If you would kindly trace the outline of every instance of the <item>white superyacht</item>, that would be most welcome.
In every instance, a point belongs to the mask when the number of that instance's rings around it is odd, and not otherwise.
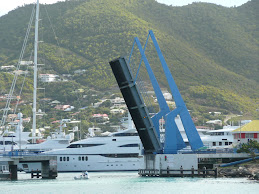
[[[63,149],[58,149],[41,153],[42,154],[52,155],[57,156],[57,160],[58,172],[71,172],[94,171],[134,171],[139,169],[144,161],[141,153],[142,147],[141,142],[135,128],[131,128],[118,132],[113,133],[107,136],[92,137],[71,143],[67,148]],[[41,168],[39,163],[27,163],[22,165],[23,169],[28,172],[34,170],[41,169]]]

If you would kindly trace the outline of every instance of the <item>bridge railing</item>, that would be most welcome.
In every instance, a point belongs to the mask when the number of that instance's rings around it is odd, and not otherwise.
[[[2,153],[0,156],[7,157],[22,156],[31,156],[36,155],[42,152],[40,151],[36,151],[38,152],[33,151],[23,150],[14,150],[16,151],[11,151]]]

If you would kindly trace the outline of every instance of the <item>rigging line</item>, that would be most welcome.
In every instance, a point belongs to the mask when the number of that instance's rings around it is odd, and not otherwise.
[[[19,94],[19,96],[21,96],[25,81],[28,73],[25,73],[22,84]],[[15,114],[19,103],[20,101],[20,99],[18,99],[14,110],[13,114]],[[31,60],[33,51],[31,51],[31,56],[30,54],[29,62]],[[27,67],[26,71],[28,72],[29,66],[28,64]],[[12,122],[14,119],[13,117],[13,119]]]
[[[22,92],[25,82],[26,78],[28,73],[25,73],[21,88],[19,94],[20,97]],[[20,98],[17,100],[17,101],[13,114],[16,114],[16,112],[20,99]],[[33,51],[31,51],[31,54],[29,60],[30,61],[32,57]],[[28,72],[29,66],[28,64],[27,67],[26,71]],[[14,117],[13,120],[11,121],[14,121]]]
[[[35,6],[33,6],[33,10],[32,11],[31,16],[27,29],[25,37],[19,59],[18,61],[16,70],[9,93],[7,97],[7,102],[5,107],[3,113],[1,121],[1,123],[0,127],[3,126],[4,126],[6,119],[10,104],[12,96],[13,96],[13,92],[15,87],[18,75],[18,73],[17,71],[20,69],[21,61],[23,57],[27,43],[29,35],[33,20],[35,12]]]
[[[50,22],[50,26],[52,30],[55,37],[56,41],[61,53],[62,58],[64,59],[64,55],[59,43],[58,38],[55,31],[50,19],[46,6],[44,5],[45,10],[49,21]],[[76,93],[78,102],[80,107],[82,107],[79,97],[79,95],[77,91]],[[70,73],[68,68],[67,67],[67,63],[65,60],[65,66],[68,73]],[[73,79],[71,82],[74,90],[75,90],[75,85],[73,81]],[[85,118],[86,121],[86,116],[84,116]]]

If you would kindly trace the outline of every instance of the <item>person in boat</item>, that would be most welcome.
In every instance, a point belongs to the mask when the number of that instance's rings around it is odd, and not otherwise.
[[[88,172],[87,171],[82,173],[83,177],[87,177],[88,176]]]

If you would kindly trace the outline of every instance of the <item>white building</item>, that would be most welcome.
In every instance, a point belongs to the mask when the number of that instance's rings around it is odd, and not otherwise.
[[[126,111],[125,110],[121,109],[112,109],[111,108],[110,113],[115,114],[122,114]]]
[[[111,103],[114,104],[124,104],[125,102],[124,98],[118,97],[114,98],[116,99],[110,99]]]
[[[79,70],[75,70],[74,73],[75,74],[82,74],[87,71],[84,69],[77,69]]]
[[[168,92],[164,92],[163,95],[166,101],[167,100],[172,100],[172,94]]]
[[[11,66],[1,66],[0,68],[1,70],[5,70],[14,69],[16,67],[13,65],[9,65]]]
[[[57,77],[60,77],[58,75],[52,74],[40,74],[39,77],[42,82],[55,82]]]
[[[218,125],[222,125],[222,121],[218,119],[216,120],[211,120],[206,122],[206,124],[211,124]]]

